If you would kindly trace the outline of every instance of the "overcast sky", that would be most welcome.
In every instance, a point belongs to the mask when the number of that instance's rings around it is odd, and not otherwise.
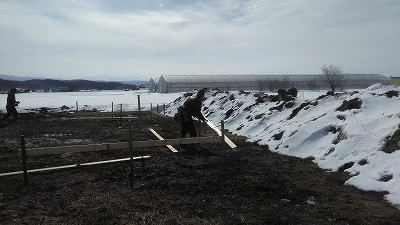
[[[89,79],[113,76],[127,80],[145,80],[165,74],[319,74],[323,64],[332,64],[341,66],[344,73],[379,73],[386,76],[400,76],[400,0],[218,0],[65,0],[61,1],[49,0],[0,0],[0,74],[68,79],[82,78]]]

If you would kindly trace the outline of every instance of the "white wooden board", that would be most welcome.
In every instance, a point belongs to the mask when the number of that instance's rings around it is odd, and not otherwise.
[[[66,165],[62,166],[52,167],[37,169],[27,170],[28,173],[41,172],[55,170],[64,169],[82,166],[87,166],[101,164],[112,163],[125,161],[129,161],[130,159],[131,158],[120,158],[122,159],[118,159],[103,161],[93,162],[85,163],[70,165]],[[0,174],[0,177],[5,176],[15,175],[19,174],[23,174],[23,171],[19,171],[15,172],[11,172],[5,173]],[[145,156],[134,157],[131,159],[136,160],[141,159],[147,159],[151,157],[147,155]]]
[[[207,125],[212,129],[220,136],[222,136],[222,133],[220,129],[211,122],[212,121],[207,120]],[[235,148],[237,147],[225,134],[224,136],[224,140],[231,148]]]

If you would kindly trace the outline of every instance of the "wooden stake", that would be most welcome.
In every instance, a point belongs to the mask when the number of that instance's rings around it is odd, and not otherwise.
[[[141,112],[140,99],[140,95],[137,95],[138,103],[138,112],[140,113]]]
[[[164,117],[163,120],[163,124],[164,130],[166,125],[166,121],[165,114],[166,114],[165,107],[165,102],[163,105],[163,113]]]
[[[199,127],[198,125],[199,129],[198,135],[200,138],[202,131],[202,123],[199,119]]]
[[[221,120],[221,142],[224,143],[225,142],[224,127],[224,120]]]
[[[165,106],[165,102],[163,105],[163,115],[165,116],[166,115]]]
[[[132,135],[131,122],[129,122],[129,142],[130,158],[130,188],[133,188],[133,150],[132,139]]]
[[[153,122],[152,117],[153,111],[152,113],[153,110],[152,103],[150,103],[150,118],[151,122]]]
[[[159,105],[158,103],[156,108],[157,116],[157,122],[159,122],[159,114],[158,116],[159,110]]]
[[[140,139],[142,142],[143,138],[143,131],[144,133],[142,121],[140,117],[139,116],[138,122],[138,126],[140,134]],[[141,164],[141,168],[143,174],[144,172],[144,162],[142,159]],[[140,156],[143,156],[142,150],[140,148],[139,151]]]
[[[24,135],[21,135],[21,145],[22,155],[23,169],[24,185],[25,186],[27,186],[28,182],[27,171],[27,159],[26,155],[25,140]]]
[[[120,124],[122,127],[122,102],[120,105]]]

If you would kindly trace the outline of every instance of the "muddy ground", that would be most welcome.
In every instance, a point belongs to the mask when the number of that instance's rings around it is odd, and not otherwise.
[[[179,152],[175,154],[165,147],[157,147],[134,149],[134,156],[148,155],[152,158],[140,161],[134,161],[132,173],[129,161],[91,166],[81,166],[70,169],[28,174],[28,185],[25,187],[22,174],[0,177],[0,224],[264,224],[400,224],[400,210],[391,205],[383,199],[384,193],[366,192],[344,184],[349,174],[324,171],[308,160],[276,154],[268,151],[268,147],[246,142],[244,138],[228,135],[239,147],[231,150],[228,145],[220,143],[197,146],[190,148],[175,146]],[[110,119],[111,115],[106,113],[79,112],[50,114],[42,113],[21,115],[20,123],[8,123],[0,128],[0,173],[19,171],[23,169],[19,153],[21,134],[26,138],[26,148],[122,142],[128,141],[128,129],[130,123],[133,128],[133,140],[154,140],[158,139],[147,129],[152,128],[165,138],[179,138],[179,125],[171,119],[148,114],[126,113],[132,119]],[[129,149],[74,153],[28,157],[28,169],[33,169],[130,157]],[[203,127],[201,136],[215,136],[211,129]]]

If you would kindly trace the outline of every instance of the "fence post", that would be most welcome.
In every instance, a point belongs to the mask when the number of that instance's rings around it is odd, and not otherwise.
[[[122,127],[122,102],[120,105],[120,124]]]
[[[165,107],[165,102],[163,105],[163,116],[164,116],[163,120],[163,124],[164,130],[166,125],[166,121],[165,114],[166,116]]]
[[[143,133],[144,133],[142,120],[140,119],[142,119],[139,115],[138,120],[138,127],[140,135],[140,140],[143,141]],[[141,160],[141,169],[143,175],[144,172],[145,163],[142,157]],[[143,153],[141,149],[139,151],[140,156],[143,157]]]
[[[221,141],[223,144],[225,140],[224,135],[225,137],[224,133],[225,135],[224,128],[224,120],[221,120]]]
[[[153,112],[152,103],[150,103],[150,118],[151,122],[153,122],[152,117]]]
[[[130,188],[133,188],[133,150],[132,137],[132,133],[131,120],[129,120],[129,133],[128,135],[129,141],[130,159]]]
[[[202,121],[201,120],[197,120],[199,121],[199,131],[198,136],[201,136],[202,130]]]
[[[137,95],[138,103],[138,110],[139,114],[141,111],[140,106],[141,108],[140,103],[140,95]]]
[[[159,122],[159,114],[158,116],[159,110],[159,105],[158,103],[156,108],[157,116],[157,122]]]
[[[114,112],[113,108],[114,110],[114,105],[112,101],[112,107],[111,111],[112,115],[112,120],[114,117],[113,110]]]
[[[27,160],[26,155],[25,140],[24,135],[21,135],[21,147],[22,155],[23,169],[24,185],[25,186],[27,186],[28,182],[27,171]]]
[[[76,112],[78,112],[78,102],[76,100]]]

